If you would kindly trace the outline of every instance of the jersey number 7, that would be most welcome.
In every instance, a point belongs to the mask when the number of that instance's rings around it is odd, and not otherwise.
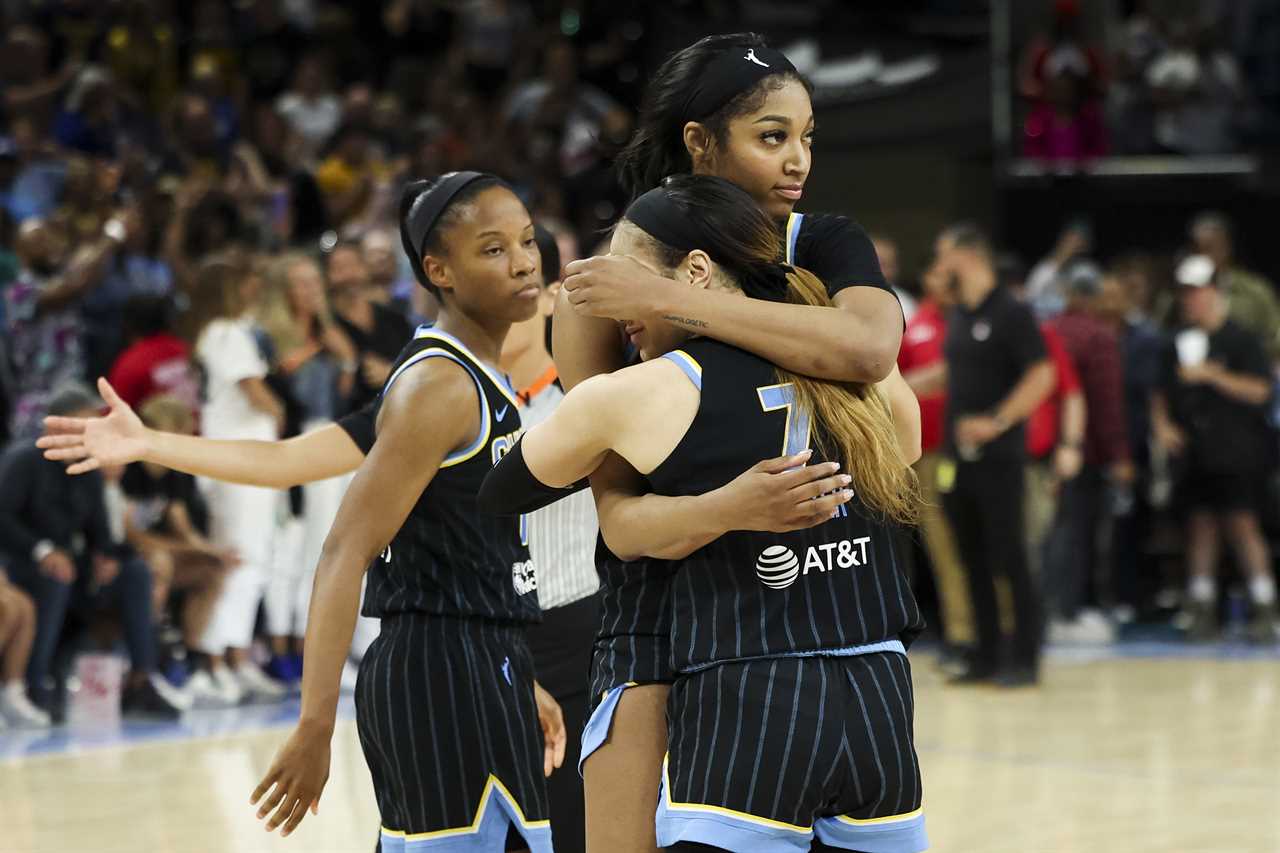
[[[808,448],[810,440],[811,415],[796,404],[796,394],[793,382],[756,388],[761,407],[765,413],[786,409],[786,418],[781,456],[787,456],[797,454]]]

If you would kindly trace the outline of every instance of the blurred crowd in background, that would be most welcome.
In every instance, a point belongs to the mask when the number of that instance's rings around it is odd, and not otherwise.
[[[1055,0],[1051,26],[1024,47],[1017,73],[1017,89],[1024,102],[1022,152],[1029,157],[1065,163],[1086,161],[1109,155],[1224,155],[1238,152],[1260,138],[1275,138],[1275,110],[1280,92],[1280,10],[1267,3],[1134,2],[1107,42],[1090,36],[1081,0]]]
[[[403,181],[466,167],[506,177],[557,240],[563,264],[590,252],[626,202],[610,170],[612,154],[626,141],[645,78],[644,25],[624,8],[591,16],[581,3],[534,0],[327,2],[322,0],[0,2],[0,434],[10,443],[0,463],[0,720],[47,725],[78,651],[123,640],[131,661],[121,701],[128,712],[175,714],[195,701],[217,704],[284,697],[300,680],[300,619],[309,595],[297,567],[316,558],[334,492],[271,493],[255,522],[268,528],[260,550],[249,554],[230,531],[248,503],[145,463],[70,479],[31,446],[46,414],[91,414],[103,405],[86,384],[103,375],[152,428],[217,437],[273,440],[329,423],[375,396],[412,329],[435,315],[400,251],[394,206]],[[899,267],[892,233],[876,242],[908,317],[900,366],[923,400],[926,482],[956,443],[946,435],[947,337],[962,274],[981,277],[983,265],[1034,312],[1055,365],[1054,391],[1027,429],[1026,549],[1050,642],[1112,643],[1127,625],[1156,623],[1208,640],[1225,628],[1262,642],[1274,639],[1273,468],[1277,439],[1266,405],[1280,349],[1280,311],[1273,282],[1244,263],[1227,218],[1209,211],[1188,224],[1179,255],[1095,258],[1089,222],[1068,221],[1056,246],[970,246],[966,263],[935,262],[912,281]],[[1057,2],[1054,32],[1027,47],[1018,85],[1027,102],[1026,154],[1074,160],[1119,152],[1223,153],[1250,133],[1252,96],[1276,92],[1275,56],[1259,58],[1248,31],[1227,51],[1209,22],[1133,13],[1119,49],[1089,44],[1074,29],[1075,3]],[[974,610],[946,514],[937,510],[923,524],[916,583],[934,587],[939,638],[958,661],[976,640],[975,618],[1012,625],[1020,597],[999,593],[999,614]]]

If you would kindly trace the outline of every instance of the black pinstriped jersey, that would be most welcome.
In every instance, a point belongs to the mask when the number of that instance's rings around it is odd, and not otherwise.
[[[899,565],[892,526],[872,518],[856,496],[834,518],[811,529],[782,534],[739,531],[728,533],[681,561],[672,589],[672,656],[677,671],[692,671],[717,662],[812,652],[834,652],[896,639],[908,644],[923,626],[919,610]],[[710,339],[696,339],[669,355],[702,390],[697,416],[671,455],[648,476],[656,494],[696,496],[724,485],[758,460],[799,452],[812,446],[809,415],[796,405],[793,385],[779,382],[773,365],[757,356]],[[816,448],[811,465],[823,461]]]
[[[474,356],[459,340],[425,325],[402,351],[382,392],[369,414],[374,419],[386,391],[403,372],[429,358],[446,358],[466,369],[475,382],[479,398],[481,428],[473,443],[448,455],[384,553],[370,567],[363,614],[376,617],[405,612],[484,617],[501,620],[536,621],[540,619],[535,571],[527,548],[527,519],[481,513],[476,497],[486,474],[519,437],[521,430],[516,398],[505,378]]]

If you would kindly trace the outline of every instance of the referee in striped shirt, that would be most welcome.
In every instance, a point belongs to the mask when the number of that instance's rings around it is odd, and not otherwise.
[[[544,621],[528,628],[527,634],[539,682],[557,701],[563,710],[568,742],[564,764],[547,780],[556,853],[580,853],[585,849],[583,784],[577,769],[588,698],[588,672],[598,619],[597,593],[599,582],[594,560],[598,523],[592,491],[584,488],[530,515],[530,552],[538,573],[538,594]],[[517,390],[522,425],[527,429],[547,419],[565,396],[546,342],[546,324],[553,311],[561,258],[553,235],[541,226],[535,226],[535,237],[540,251],[545,285],[536,315],[529,320],[512,326],[504,344],[501,366]]]

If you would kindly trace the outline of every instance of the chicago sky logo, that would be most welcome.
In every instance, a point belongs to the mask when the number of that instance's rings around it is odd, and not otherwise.
[[[867,545],[871,537],[860,537],[852,540],[844,540],[808,547],[802,568],[799,558],[790,548],[780,545],[769,546],[760,555],[756,564],[757,575],[765,586],[772,589],[784,589],[789,587],[802,575],[807,576],[812,569],[824,574],[838,568],[846,569],[868,565]]]

